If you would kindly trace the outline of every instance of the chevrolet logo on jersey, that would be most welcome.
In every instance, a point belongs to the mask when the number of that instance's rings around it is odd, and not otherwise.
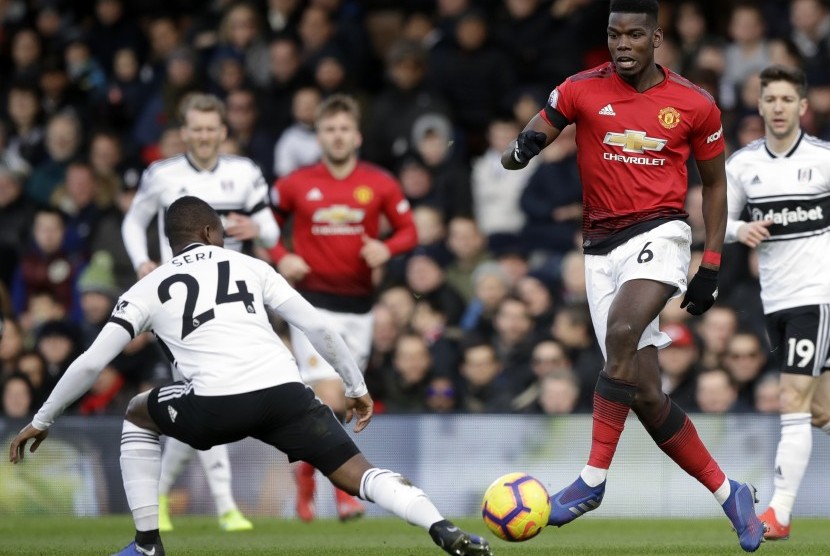
[[[316,209],[312,217],[312,221],[316,223],[339,224],[352,224],[362,222],[365,215],[365,210],[353,208],[346,205],[331,205],[333,206]]]
[[[623,152],[638,153],[642,154],[646,151],[659,151],[663,149],[667,143],[667,139],[659,139],[646,136],[646,133],[641,131],[627,130],[623,133],[607,132],[603,142],[613,146],[622,147]]]

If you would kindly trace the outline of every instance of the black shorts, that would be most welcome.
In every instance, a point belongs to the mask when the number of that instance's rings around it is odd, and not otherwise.
[[[152,390],[148,400],[149,413],[163,434],[180,440],[199,450],[206,450],[214,446],[238,441],[250,436],[275,447],[286,454],[290,461],[307,461],[327,476],[360,451],[329,407],[320,402],[309,388],[300,383],[289,383],[266,389],[240,394],[224,396],[198,396],[193,391],[191,382],[175,382]]]
[[[772,350],[777,353],[780,360],[782,373],[818,376],[828,368],[828,356],[830,356],[830,305],[812,305],[785,309],[766,315],[766,324]]]

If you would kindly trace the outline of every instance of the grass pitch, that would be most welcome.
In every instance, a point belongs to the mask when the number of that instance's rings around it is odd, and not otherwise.
[[[220,532],[212,518],[178,516],[175,521],[176,530],[164,536],[165,549],[169,556],[251,556],[258,555],[301,556],[412,556],[443,554],[422,530],[394,519],[368,519],[344,524],[331,520],[322,520],[307,524],[292,520],[256,519],[254,532],[228,534]],[[633,556],[732,555],[743,554],[726,520],[612,520],[589,516],[560,529],[549,528],[536,538],[524,543],[506,543],[489,534],[480,520],[458,520],[458,524],[491,540],[496,555],[617,556]],[[79,519],[3,517],[0,521],[0,556],[108,555],[127,544],[133,536],[132,522],[127,516],[90,519]],[[830,520],[796,520],[792,540],[762,544],[758,554],[811,556],[830,555]]]

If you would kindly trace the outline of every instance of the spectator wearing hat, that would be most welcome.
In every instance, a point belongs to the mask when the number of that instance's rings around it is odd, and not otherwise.
[[[673,401],[687,413],[699,411],[696,401],[699,350],[693,335],[688,326],[681,323],[670,323],[662,326],[661,331],[667,334],[671,340],[671,344],[660,350],[658,356],[661,373],[663,392],[670,395]]]
[[[81,353],[81,335],[78,326],[67,320],[51,320],[42,324],[36,333],[35,350],[45,361],[45,374],[42,389],[44,396],[48,396],[70,364]]]
[[[447,325],[452,326],[457,325],[462,315],[465,305],[463,297],[450,285],[446,281],[443,264],[435,250],[418,246],[407,260],[405,270],[406,284],[416,296],[431,298],[447,317]]]

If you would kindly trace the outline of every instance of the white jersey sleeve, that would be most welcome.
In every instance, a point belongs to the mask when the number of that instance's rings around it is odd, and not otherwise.
[[[303,332],[316,351],[332,366],[344,381],[346,397],[357,398],[367,394],[368,390],[357,362],[342,337],[327,324],[323,316],[305,299],[298,295],[292,297],[280,305],[273,308],[283,319]]]
[[[251,218],[259,229],[259,241],[265,248],[271,248],[276,244],[279,238],[280,230],[269,204],[268,187],[260,169],[255,163],[251,162],[251,176],[250,180],[251,188],[247,197],[245,207]]]
[[[125,348],[132,338],[130,334],[121,326],[111,323],[107,323],[89,348],[71,364],[59,381],[42,407],[33,418],[32,425],[39,430],[44,430],[50,427],[66,408],[77,400],[92,387],[104,367],[108,364]]]
[[[124,218],[122,225],[122,236],[125,247],[135,270],[143,263],[149,261],[149,256],[147,244],[147,228],[153,218],[161,209],[160,189],[156,184],[154,167],[150,166],[142,175],[138,190]]]
[[[737,233],[739,228],[746,223],[739,219],[746,205],[746,195],[740,177],[736,171],[736,167],[728,161],[726,165],[728,217],[726,229],[725,242],[730,243],[734,242],[738,240]]]

